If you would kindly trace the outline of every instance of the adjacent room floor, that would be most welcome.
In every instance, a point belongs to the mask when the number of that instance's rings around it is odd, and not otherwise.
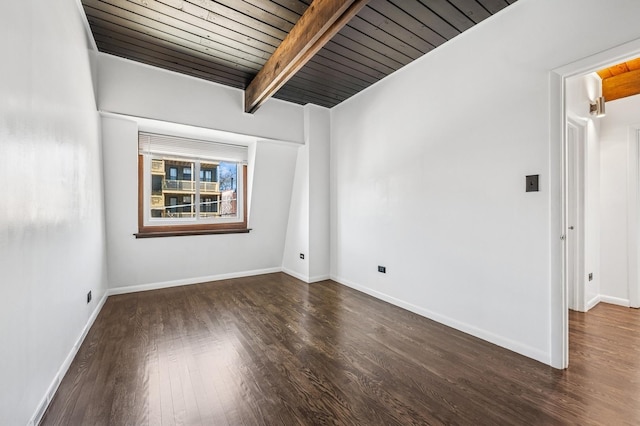
[[[299,425],[329,424],[350,425],[466,424],[640,424],[640,310],[600,304],[587,314],[570,313],[570,369],[560,371],[330,281],[308,285],[280,273],[110,297],[84,342],[43,419],[42,424],[71,425]]]

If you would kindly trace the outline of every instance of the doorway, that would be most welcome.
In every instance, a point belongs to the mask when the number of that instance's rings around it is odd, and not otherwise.
[[[585,249],[584,238],[587,185],[584,155],[587,148],[582,144],[584,127],[582,122],[571,118],[567,109],[567,81],[572,77],[580,76],[623,61],[627,58],[640,56],[640,40],[636,40],[554,70],[551,74],[552,108],[552,131],[555,136],[551,141],[552,162],[555,166],[557,175],[562,184],[557,187],[561,201],[561,213],[556,216],[551,228],[551,238],[557,242],[551,246],[551,255],[561,259],[560,265],[556,262],[552,262],[555,271],[552,278],[551,323],[551,364],[557,368],[567,368],[569,363],[568,309],[585,310],[592,304],[587,302],[580,277],[585,275]],[[629,139],[629,151],[635,150],[635,156],[630,154],[629,173],[629,222],[630,226],[629,251],[629,292],[630,304],[636,303],[640,292],[639,271],[640,262],[638,258],[640,241],[640,132],[636,132],[635,139]]]
[[[567,160],[566,164],[567,170],[566,174],[567,190],[567,230],[566,235],[568,308],[577,311],[586,312],[584,279],[585,273],[585,225],[586,207],[585,203],[586,181],[585,167],[586,161],[586,124],[568,117],[567,122],[567,135],[566,144]]]
[[[628,251],[628,286],[629,306],[633,308],[640,308],[640,124],[629,127],[628,141],[629,139],[628,159],[628,192],[627,196],[628,204],[628,221],[627,223],[629,236],[627,249]]]

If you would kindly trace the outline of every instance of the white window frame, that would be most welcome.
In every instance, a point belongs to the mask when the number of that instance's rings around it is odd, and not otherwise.
[[[247,169],[246,160],[247,147],[170,136],[158,135],[140,132],[139,143],[139,171],[138,232],[135,237],[164,236],[215,233],[247,232],[247,192],[246,177]],[[187,161],[193,163],[191,178],[195,186],[195,194],[191,193],[195,217],[156,218],[151,216],[151,199],[152,159]],[[200,217],[201,198],[200,193],[200,177],[201,163],[224,162],[236,164],[236,217]],[[159,141],[155,146],[153,141]],[[221,201],[221,194],[217,200]]]

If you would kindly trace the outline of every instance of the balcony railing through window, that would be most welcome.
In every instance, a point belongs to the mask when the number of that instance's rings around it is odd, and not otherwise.
[[[164,191],[175,191],[195,193],[195,186],[196,182],[189,180],[173,180],[167,179],[163,181],[163,187],[162,185]],[[215,193],[219,192],[219,182],[200,182],[200,193]]]

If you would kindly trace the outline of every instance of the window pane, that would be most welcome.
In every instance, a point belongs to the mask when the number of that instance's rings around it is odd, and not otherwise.
[[[217,181],[216,176],[217,164],[212,163],[202,162],[200,166],[200,191],[201,197],[207,197],[219,194],[220,189]]]
[[[195,200],[196,190],[195,182],[192,181],[192,174],[195,164],[194,162],[174,159],[152,158],[151,177],[151,212],[150,216],[153,218],[195,218]]]
[[[218,167],[219,183],[221,195],[219,211],[221,217],[237,217],[237,172],[238,168],[236,163],[220,162]]]

